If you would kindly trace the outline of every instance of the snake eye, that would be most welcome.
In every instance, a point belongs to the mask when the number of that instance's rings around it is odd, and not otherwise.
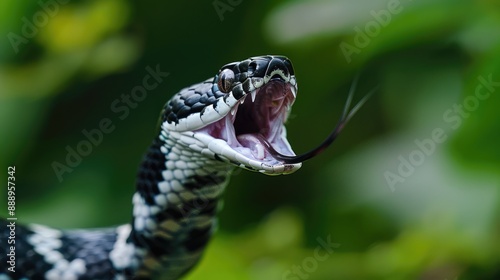
[[[229,69],[225,69],[220,73],[219,77],[218,84],[219,89],[223,92],[226,93],[230,92],[232,83],[233,83],[235,76],[233,71]]]

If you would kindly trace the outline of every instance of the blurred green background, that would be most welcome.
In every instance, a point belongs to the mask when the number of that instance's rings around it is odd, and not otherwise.
[[[1,132],[0,161],[2,168],[16,165],[18,219],[24,223],[39,223],[62,228],[101,227],[128,222],[131,216],[131,199],[137,167],[155,132],[158,115],[164,103],[180,89],[215,75],[222,64],[264,54],[283,54],[293,60],[300,91],[287,127],[289,140],[298,154],[320,143],[337,122],[354,76],[360,73],[357,99],[377,86],[381,87],[348,125],[333,147],[289,176],[270,177],[237,170],[224,196],[224,209],[220,214],[220,227],[200,264],[185,279],[320,279],[440,279],[500,279],[500,2],[493,0],[413,0],[261,1],[228,0],[195,2],[106,0],[84,1],[45,0],[0,2],[0,128]],[[81,131],[96,129],[103,118],[110,118],[115,128],[70,172],[64,173],[60,182],[53,169],[53,162],[64,163],[68,146],[74,148],[85,138]],[[170,74],[122,119],[110,107],[143,81],[148,66]]]

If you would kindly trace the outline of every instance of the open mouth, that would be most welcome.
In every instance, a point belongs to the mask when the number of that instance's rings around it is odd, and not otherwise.
[[[276,151],[284,155],[295,156],[286,138],[286,133],[284,125],[291,107],[296,97],[293,92],[292,85],[281,80],[276,79],[270,81],[265,85],[257,89],[246,95],[242,101],[238,102],[225,117],[218,121],[207,126],[200,130],[215,138],[225,140],[230,147],[237,152],[245,157],[272,165],[278,164],[282,164],[282,161],[275,158],[269,149],[269,144]]]

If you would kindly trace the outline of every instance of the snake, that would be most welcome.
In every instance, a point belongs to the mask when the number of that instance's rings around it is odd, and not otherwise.
[[[12,248],[6,242],[12,234],[9,230],[10,222],[2,217],[0,233],[0,280],[17,279],[29,280],[42,279],[60,280],[133,279],[179,279],[192,269],[200,260],[207,245],[217,226],[216,215],[220,208],[222,195],[233,169],[240,168],[268,175],[281,175],[294,173],[301,167],[303,162],[319,154],[333,142],[347,122],[367,99],[368,94],[349,112],[354,87],[351,88],[342,116],[333,130],[323,143],[310,151],[296,156],[287,139],[285,125],[297,96],[298,89],[294,69],[290,60],[286,56],[264,55],[226,64],[220,68],[216,75],[204,81],[182,89],[165,104],[161,111],[158,130],[139,167],[136,180],[136,189],[132,197],[133,211],[130,223],[108,228],[88,229],[57,229],[37,224],[15,225],[15,263],[12,267]]]

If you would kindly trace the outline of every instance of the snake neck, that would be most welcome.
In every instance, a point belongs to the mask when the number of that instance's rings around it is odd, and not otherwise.
[[[136,267],[137,276],[146,278],[160,274],[167,274],[173,279],[181,275],[196,263],[200,256],[216,226],[216,215],[219,199],[228,181],[232,168],[227,165],[186,149],[185,143],[171,139],[163,130],[149,148],[140,167],[136,185],[136,191],[133,197],[133,220],[127,239],[127,228],[123,229],[123,233],[118,232],[118,243],[123,243],[116,246],[112,257],[115,266],[123,263],[123,267]]]

